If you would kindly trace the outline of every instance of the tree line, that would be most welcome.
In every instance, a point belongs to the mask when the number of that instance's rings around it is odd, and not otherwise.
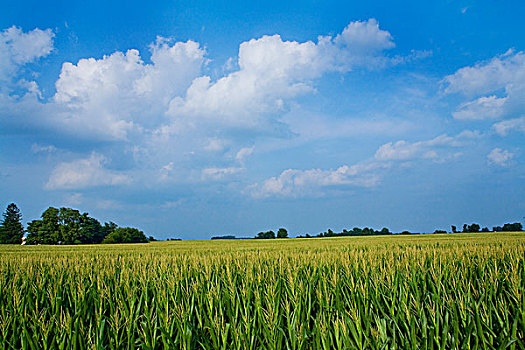
[[[90,217],[88,213],[82,213],[78,210],[64,207],[60,208],[49,207],[42,214],[40,218],[29,222],[26,230],[21,222],[22,216],[16,204],[10,203],[3,215],[3,219],[0,225],[0,244],[21,244],[25,233],[28,232],[24,244],[99,244],[122,243],[146,243],[155,239],[151,236],[147,239],[143,232],[135,228],[127,227],[120,227],[113,222],[107,222],[102,225],[97,219]]]

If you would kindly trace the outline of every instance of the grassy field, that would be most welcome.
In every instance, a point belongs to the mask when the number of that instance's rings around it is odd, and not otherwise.
[[[246,349],[430,349],[525,348],[525,233],[480,233],[444,235],[359,237],[311,239],[165,242],[129,245],[69,246],[0,246],[0,349],[16,348],[33,349],[171,348]]]

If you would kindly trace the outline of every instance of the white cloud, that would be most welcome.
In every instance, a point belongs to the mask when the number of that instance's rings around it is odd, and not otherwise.
[[[514,131],[525,133],[525,115],[524,117],[511,119],[499,122],[499,123],[494,123],[493,128],[498,135],[502,136],[506,136],[509,132]]]
[[[227,142],[225,140],[215,137],[211,137],[213,138],[208,139],[208,143],[204,146],[204,150],[212,152],[220,152],[224,150],[226,146]]]
[[[253,147],[244,147],[246,148],[241,148],[237,153],[235,159],[239,161],[243,161],[244,159],[252,154],[255,148]]]
[[[156,127],[164,121],[164,114],[171,99],[185,91],[193,79],[200,74],[201,66],[205,63],[204,52],[195,41],[179,42],[170,45],[169,39],[159,38],[155,44],[151,46],[152,56],[152,64],[144,64],[137,50],[129,50],[125,53],[117,52],[98,60],[93,58],[79,60],[76,65],[68,62],[64,63],[56,87],[57,91],[53,99],[61,113],[56,121],[78,133],[89,133],[99,138],[126,139],[130,131]]]
[[[394,47],[391,36],[387,31],[381,30],[374,19],[363,22],[353,22],[336,37],[320,37],[317,43],[311,42],[283,41],[279,35],[267,36],[242,43],[239,49],[238,63],[239,69],[215,81],[206,75],[195,79],[184,97],[177,97],[171,101],[169,113],[177,120],[186,116],[192,121],[203,119],[226,125],[252,128],[268,122],[269,115],[279,114],[287,109],[287,103],[297,96],[315,91],[312,81],[331,71],[345,72],[357,67],[367,67],[383,65],[382,51]]]
[[[487,157],[489,164],[492,164],[500,166],[505,166],[509,165],[509,161],[514,157],[514,154],[506,150],[499,148],[494,148],[487,156]]]
[[[74,160],[76,161],[61,163],[53,170],[45,187],[50,190],[61,189],[79,189],[100,186],[112,186],[126,184],[130,183],[130,178],[126,175],[113,171],[104,168],[104,164],[108,162],[104,156],[96,153],[92,153],[89,158]]]
[[[75,206],[80,205],[83,201],[84,199],[82,194],[80,193],[71,193],[65,196],[65,204],[69,205],[70,206]]]
[[[19,28],[14,26],[0,32],[0,82],[5,83],[10,81],[14,78],[21,67],[28,63],[34,62],[40,58],[49,55],[53,48],[53,39],[54,35],[50,29],[45,30],[35,29],[25,33]]]
[[[430,159],[439,162],[443,161],[454,156],[457,152],[451,152],[449,148],[455,148],[463,146],[469,142],[482,136],[478,132],[467,130],[455,136],[449,136],[444,134],[430,140],[411,143],[403,140],[394,143],[390,142],[381,146],[376,152],[374,158],[382,161],[391,160]]]
[[[499,98],[494,95],[486,97],[481,97],[473,101],[468,102],[461,104],[456,111],[452,113],[455,118],[461,120],[470,120],[493,119],[500,117],[504,112],[502,108],[508,97]]]
[[[108,199],[110,200],[98,200],[96,203],[97,208],[102,209],[107,209],[105,210],[113,209],[117,209],[122,207],[122,204],[119,202],[114,200]]]
[[[479,63],[473,66],[461,68],[453,74],[445,77],[442,81],[443,92],[447,94],[459,93],[470,99],[460,105],[453,115],[456,119],[489,119],[510,116],[517,113],[522,113],[525,109],[525,53],[510,50],[503,54],[485,62]]]
[[[372,162],[349,166],[345,165],[333,170],[310,169],[306,170],[289,169],[284,171],[277,177],[272,177],[258,184],[254,184],[248,187],[245,192],[256,198],[265,198],[274,196],[285,197],[322,196],[327,188],[336,186],[371,187],[377,185],[379,181],[379,176],[373,172],[379,169],[389,167],[387,163]]]
[[[345,165],[333,170],[311,169],[307,170],[289,169],[285,170],[278,176],[269,178],[259,183],[253,184],[246,188],[245,193],[255,198],[282,197],[323,196],[330,188],[339,186],[344,188],[361,187],[371,187],[379,185],[385,170],[397,165],[403,167],[407,160],[424,159],[430,159],[435,162],[441,163],[456,158],[463,154],[456,149],[463,147],[481,136],[478,132],[467,130],[455,136],[441,135],[430,140],[416,142],[412,143],[402,140],[395,143],[390,142],[379,147],[372,159],[351,166]]]
[[[31,149],[33,153],[53,153],[57,151],[57,149],[54,145],[50,145],[44,146],[46,145],[40,145],[36,143],[34,143],[33,145],[32,143]]]
[[[236,174],[244,170],[244,168],[234,167],[227,167],[225,168],[207,168],[203,169],[201,173],[202,175],[202,179],[205,180],[220,180],[230,175]]]

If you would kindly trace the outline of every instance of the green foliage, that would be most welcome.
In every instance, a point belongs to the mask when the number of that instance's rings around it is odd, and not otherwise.
[[[19,209],[14,202],[7,206],[6,210],[3,214],[3,219],[0,225],[0,244],[21,244],[24,233],[24,228],[21,222],[22,216]]]
[[[106,236],[102,242],[104,244],[129,243],[147,243],[148,240],[143,232],[135,228],[125,227],[118,227],[112,232]]]
[[[504,224],[504,225],[501,231],[508,232],[513,232],[522,231],[523,229],[522,224],[518,222],[511,224],[510,223]]]
[[[274,231],[270,231],[272,230],[264,232],[259,232],[255,238],[258,239],[272,239],[276,238],[275,235]]]
[[[279,228],[277,234],[277,238],[286,238],[288,237],[288,233],[286,229],[284,228]]]
[[[9,349],[525,349],[525,233],[489,234],[378,236],[300,240],[238,241],[164,242],[148,245],[120,245],[55,247],[51,246],[0,246],[0,346]]]
[[[61,244],[97,244],[102,243],[105,238],[116,231],[118,227],[114,222],[105,223],[103,227],[98,220],[89,216],[88,213],[81,213],[77,210],[63,207],[59,209],[50,207],[43,212],[40,220],[34,220],[29,223],[27,228],[28,236],[26,240],[27,244],[46,244],[50,245]],[[127,233],[122,237],[122,231],[118,237],[114,235],[109,240],[122,239],[143,242],[142,236],[134,236],[135,232],[131,234]]]
[[[470,225],[464,224],[463,227],[463,232],[466,233],[473,233],[480,232],[480,225],[474,223]]]
[[[433,232],[436,234],[448,233],[444,230],[440,230],[438,229]]]

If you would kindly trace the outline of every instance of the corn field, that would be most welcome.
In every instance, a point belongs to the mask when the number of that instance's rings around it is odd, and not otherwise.
[[[145,244],[97,246],[0,246],[0,349],[312,349],[525,349],[525,233],[360,237],[316,239],[163,242]]]

